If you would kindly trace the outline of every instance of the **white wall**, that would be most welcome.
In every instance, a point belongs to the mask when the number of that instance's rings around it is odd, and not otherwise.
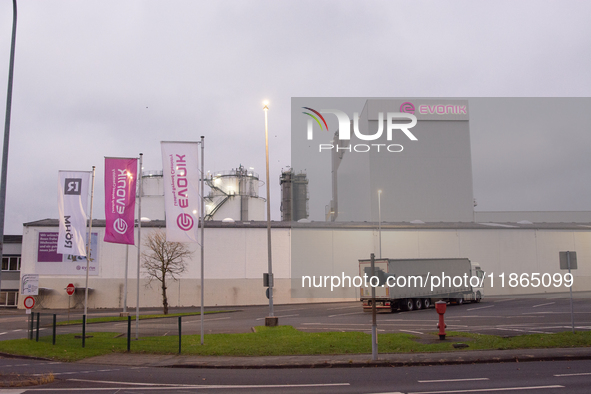
[[[524,294],[566,292],[568,288],[512,288],[508,286],[508,274],[513,273],[566,273],[559,270],[558,251],[577,251],[578,269],[573,272],[575,278],[573,291],[591,291],[591,229],[572,230],[489,228],[483,229],[388,229],[382,230],[382,256],[392,258],[429,258],[464,257],[481,264],[483,270],[496,276],[493,288],[485,281],[486,295]],[[358,275],[357,259],[368,258],[370,253],[378,253],[378,232],[370,227],[361,229],[323,228],[272,228],[273,271],[276,280],[275,299],[276,304],[315,302],[329,300],[354,299],[358,297],[357,289],[348,289],[319,297],[313,293],[291,293],[294,284],[301,283],[301,275]],[[259,226],[253,228],[231,224],[221,228],[205,228],[205,305],[229,305],[266,304],[265,289],[262,284],[262,274],[267,271],[267,253],[266,228]],[[123,307],[126,245],[103,243],[104,228],[96,227],[92,230],[99,233],[99,276],[89,278],[89,287],[94,290],[88,305],[93,308]],[[193,256],[179,282],[169,282],[168,296],[171,306],[200,305],[200,252],[197,244],[190,244]],[[64,289],[69,282],[83,288],[86,280],[82,273],[78,276],[44,275],[40,276],[40,286],[51,289],[51,294],[43,300],[44,306],[52,308],[66,308],[69,302]],[[34,273],[37,258],[36,239],[39,231],[57,231],[56,227],[24,227],[21,274]],[[157,307],[161,305],[161,297],[158,285],[147,286],[146,274],[141,272],[140,307]],[[135,307],[137,248],[130,245],[129,253],[128,307]],[[142,228],[143,239],[151,232],[159,230],[155,228]],[[505,288],[500,287],[498,276],[505,272]]]

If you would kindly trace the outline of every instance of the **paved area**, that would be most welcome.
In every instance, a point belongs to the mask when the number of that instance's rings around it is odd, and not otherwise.
[[[91,358],[78,362],[85,364],[115,365],[157,367],[184,368],[295,368],[357,367],[374,366],[379,367],[431,365],[440,365],[507,362],[574,360],[591,359],[591,348],[571,348],[567,349],[550,349],[465,351],[434,353],[391,354],[378,354],[378,361],[373,361],[370,354],[352,355],[287,356],[250,357],[194,356],[172,355],[144,355],[117,353]]]

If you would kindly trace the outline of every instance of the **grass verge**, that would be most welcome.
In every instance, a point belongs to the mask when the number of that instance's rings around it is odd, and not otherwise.
[[[371,335],[359,332],[332,332],[312,333],[299,331],[290,326],[278,327],[258,327],[254,333],[236,334],[211,334],[205,336],[205,345],[200,345],[200,335],[183,335],[182,340],[182,354],[187,355],[218,356],[271,356],[294,355],[345,354],[371,354]],[[454,332],[448,332],[447,336],[448,340],[435,343],[421,343],[416,341],[416,337],[410,334],[379,334],[379,353],[397,353],[455,351],[453,344],[460,341],[469,344],[468,350],[501,349],[518,349],[564,347],[583,347],[591,345],[591,331],[575,333],[567,332],[552,334],[532,334],[506,338],[497,336]],[[88,333],[94,337],[86,339],[86,348],[81,348],[81,339],[75,339],[73,334],[58,335],[55,347],[50,343],[51,339],[37,342],[24,339],[0,341],[0,352],[48,358],[64,361],[73,361],[114,352],[126,352],[126,337],[115,338],[116,333]],[[159,337],[145,337],[131,343],[131,353],[150,354],[176,354],[178,350],[178,336],[163,336]]]

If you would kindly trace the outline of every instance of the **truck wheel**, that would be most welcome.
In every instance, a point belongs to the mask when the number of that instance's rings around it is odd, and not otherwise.
[[[431,302],[430,298],[425,298],[422,300],[423,304],[423,308],[426,309],[430,308],[431,304]]]
[[[413,300],[414,302],[414,309],[418,310],[422,309],[423,303],[421,299],[419,298]]]
[[[458,305],[462,305],[464,303],[464,299],[463,296],[460,296],[460,297],[456,299],[457,306]]]
[[[478,304],[481,301],[482,297],[481,293],[479,290],[476,294],[476,295],[475,299]]]
[[[414,304],[412,299],[405,299],[403,305],[403,309],[406,311],[412,311],[414,308]]]

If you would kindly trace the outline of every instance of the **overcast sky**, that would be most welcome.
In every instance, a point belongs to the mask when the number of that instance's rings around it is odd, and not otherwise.
[[[90,170],[94,164],[97,168],[94,218],[104,218],[103,156],[134,156],[144,152],[144,170],[161,170],[160,140],[198,140],[202,134],[206,137],[206,170],[227,170],[239,166],[254,167],[264,180],[265,153],[263,99],[270,100],[269,118],[273,219],[279,220],[279,173],[290,164],[290,97],[539,97],[588,97],[591,92],[591,3],[579,1],[149,1],[86,1],[31,0],[19,2],[5,234],[22,234],[22,223],[57,216],[57,170]],[[576,130],[561,130],[517,136],[504,130],[471,134],[474,193],[479,210],[591,210],[589,126]],[[12,1],[0,0],[0,105],[4,111],[12,16]],[[556,198],[556,184],[565,189],[564,198]]]

